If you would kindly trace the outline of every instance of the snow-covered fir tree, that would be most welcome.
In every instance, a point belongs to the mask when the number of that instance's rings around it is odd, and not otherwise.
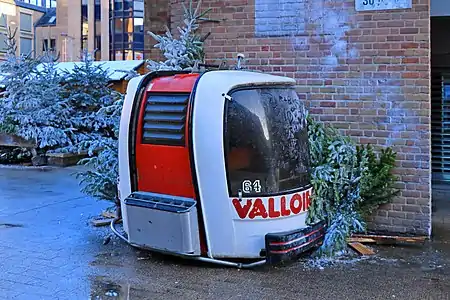
[[[88,150],[91,156],[79,162],[90,168],[86,171],[78,173],[78,177],[83,185],[82,191],[99,199],[114,200],[118,206],[117,192],[118,168],[118,132],[123,101],[123,97],[118,97],[106,87],[106,74],[104,69],[94,68],[88,56],[85,54],[85,63],[70,76],[69,84],[74,87],[70,97],[74,101],[78,103],[89,103],[96,106],[95,113],[88,115],[80,114],[84,119],[77,118],[79,125],[88,124],[91,128],[91,134],[78,143],[78,150]],[[183,5],[185,11],[184,16],[184,22],[186,26],[182,28],[178,27],[180,34],[178,39],[173,36],[168,29],[164,37],[148,32],[159,43],[154,46],[162,51],[167,60],[163,62],[147,61],[150,71],[163,70],[185,70],[193,67],[197,61],[203,61],[203,41],[205,37],[200,37],[196,32],[199,27],[199,22],[207,12],[199,13],[200,1],[194,9],[191,0],[188,8]],[[127,80],[139,75],[135,73],[129,73]],[[96,107],[100,102],[102,107]],[[85,87],[80,90],[79,86]]]
[[[157,35],[152,32],[147,32],[158,42],[154,47],[160,50],[166,59],[165,61],[156,62],[152,60],[148,60],[148,67],[151,71],[160,70],[190,70],[194,67],[196,62],[204,62],[204,42],[208,35],[202,36],[198,34],[198,30],[200,27],[200,21],[204,20],[205,15],[211,10],[209,9],[202,12],[200,10],[202,1],[198,1],[196,6],[194,9],[192,0],[191,0],[188,7],[182,2],[184,13],[183,27],[178,26],[177,29],[180,37],[176,39],[167,26],[165,35]]]
[[[110,84],[109,70],[102,64],[95,64],[90,54],[85,52],[81,62],[75,64],[73,69],[69,71],[63,71],[64,98],[66,99],[69,105],[69,111],[71,115],[71,126],[76,129],[76,134],[73,135],[73,143],[79,146],[81,142],[95,140],[101,138],[105,138],[114,137],[114,130],[117,120],[103,116],[101,112],[105,107],[114,106],[116,102],[124,96],[112,88]],[[63,150],[74,151],[71,147]]]
[[[15,37],[16,31],[12,32],[9,28],[7,39],[7,61],[1,65],[1,72],[5,74],[1,84],[5,87],[5,91],[0,99],[0,131],[16,135],[36,143],[39,149],[43,150],[65,146],[71,143],[69,121],[70,116],[67,109],[67,102],[62,96],[61,77],[57,74],[55,63],[51,61],[40,69],[36,68],[40,63],[42,58],[35,59],[28,55],[16,56],[16,44]]]

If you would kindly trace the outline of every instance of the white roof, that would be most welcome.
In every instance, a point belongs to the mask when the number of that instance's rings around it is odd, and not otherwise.
[[[108,71],[110,80],[113,81],[119,81],[125,78],[127,74],[125,73],[130,71],[137,70],[141,65],[146,62],[143,60],[126,60],[122,61],[94,61],[93,64],[95,66],[101,66],[103,69]],[[65,71],[70,72],[74,69],[76,65],[80,65],[84,62],[60,62],[55,64],[56,69],[57,69],[59,74],[63,74]],[[38,71],[42,68],[42,64],[37,67]]]
[[[216,70],[218,71],[207,72],[202,77],[203,81],[206,78],[214,78],[211,80],[219,82],[223,85],[229,90],[236,87],[244,86],[247,84],[294,84],[296,83],[295,79],[288,77],[276,75],[271,74],[257,71],[245,70]]]

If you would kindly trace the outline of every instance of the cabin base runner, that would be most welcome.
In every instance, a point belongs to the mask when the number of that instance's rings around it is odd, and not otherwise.
[[[312,189],[309,179],[310,166],[305,106],[295,93],[295,79],[247,71],[216,70],[202,73],[174,72],[155,72],[132,79],[129,83],[122,113],[119,137],[119,193],[124,234],[116,229],[117,219],[111,225],[112,230],[128,243],[136,247],[194,259],[238,267],[251,267],[262,264],[276,264],[297,258],[303,253],[320,244],[324,237],[325,227],[322,223],[307,227],[306,222]],[[234,261],[255,261],[245,264]]]

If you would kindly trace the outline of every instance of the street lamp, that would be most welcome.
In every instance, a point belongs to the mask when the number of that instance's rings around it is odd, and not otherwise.
[[[67,44],[67,39],[70,39],[70,43],[71,42],[76,39],[75,38],[71,36],[66,33],[61,33],[61,35],[64,39],[63,40],[63,47],[62,51],[63,57],[63,61],[67,62],[68,61],[72,61],[72,52],[71,50],[70,53],[70,60],[68,60],[68,53],[69,49]],[[71,47],[70,47],[70,50],[73,48]],[[72,46],[72,45],[73,44],[69,45]]]

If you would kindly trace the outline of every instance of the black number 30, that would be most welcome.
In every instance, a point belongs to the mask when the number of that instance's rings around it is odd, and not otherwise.
[[[363,3],[363,5],[374,5],[375,0],[364,0]]]

